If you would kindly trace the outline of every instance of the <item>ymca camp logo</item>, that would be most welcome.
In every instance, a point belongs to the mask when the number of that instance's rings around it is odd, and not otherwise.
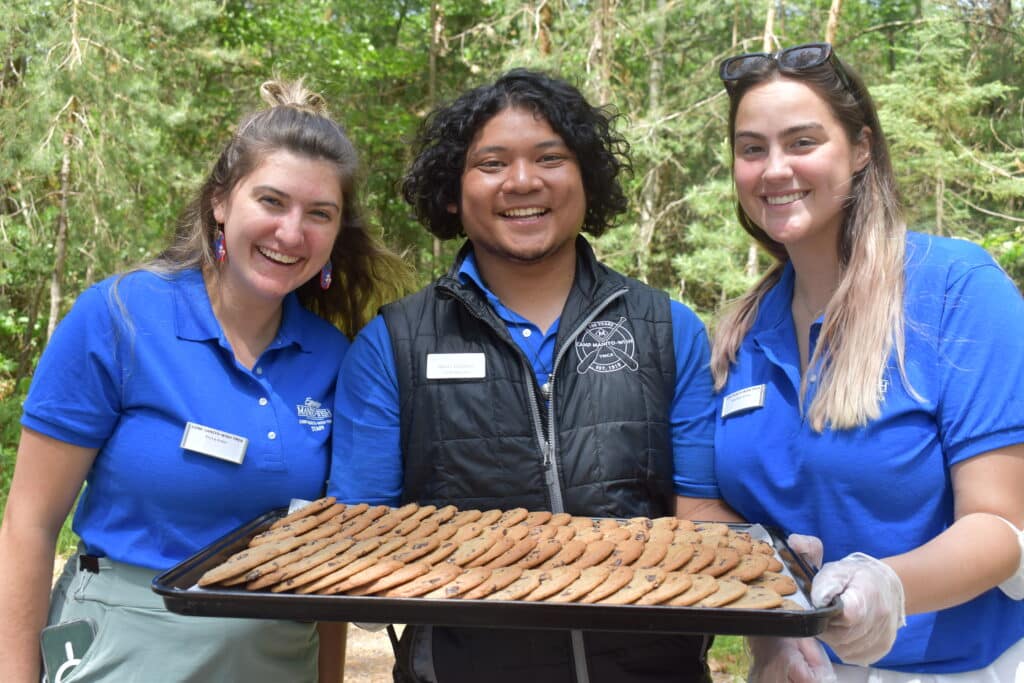
[[[577,371],[580,375],[590,371],[602,373],[610,373],[625,369],[636,371],[639,365],[635,357],[635,341],[629,329],[625,326],[626,318],[621,316],[617,322],[607,321],[595,321],[590,323],[586,329],[575,341],[575,350],[578,360]]]

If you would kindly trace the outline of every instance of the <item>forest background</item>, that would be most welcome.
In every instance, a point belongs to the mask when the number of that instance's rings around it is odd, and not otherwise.
[[[594,246],[602,260],[687,302],[711,325],[721,304],[743,291],[769,263],[738,226],[731,194],[726,98],[717,77],[717,64],[725,56],[830,38],[840,55],[862,73],[878,103],[913,229],[967,238],[985,245],[1020,286],[1024,279],[1024,16],[1019,0],[564,0],[354,0],[178,1],[6,0],[0,47],[0,509],[6,499],[17,444],[20,410],[38,357],[57,322],[85,287],[158,253],[241,113],[258,105],[258,84],[273,76],[302,77],[326,98],[362,153],[365,210],[385,241],[408,257],[423,284],[443,271],[459,243],[437,243],[412,219],[396,188],[409,158],[409,140],[430,107],[519,64],[549,70],[576,82],[593,102],[609,104],[620,113],[619,127],[632,146],[633,170],[626,180],[631,210]]]
[[[912,229],[970,239],[985,246],[1021,287],[1024,276],[1024,0],[255,0],[120,0],[5,0],[0,36],[0,510],[4,507],[16,453],[20,412],[35,364],[54,327],[83,288],[158,253],[241,113],[259,105],[257,86],[269,77],[303,78],[326,98],[362,153],[364,208],[385,242],[408,257],[423,285],[448,265],[459,243],[437,243],[411,217],[396,188],[409,158],[409,141],[429,108],[516,65],[550,70],[576,83],[592,102],[608,104],[621,114],[618,127],[632,146],[633,170],[625,179],[631,210],[594,247],[603,260],[691,305],[710,326],[722,304],[740,293],[770,264],[737,224],[731,190],[726,98],[717,77],[717,63],[726,56],[827,39],[862,74],[880,109]],[[739,660],[729,669],[741,675],[746,663],[738,639],[720,639],[715,655]],[[69,553],[75,537],[65,528],[58,551]]]

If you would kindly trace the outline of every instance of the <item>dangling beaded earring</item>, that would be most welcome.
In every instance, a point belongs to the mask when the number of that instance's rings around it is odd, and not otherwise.
[[[320,277],[320,286],[322,290],[327,290],[331,286],[332,280],[333,269],[331,261],[329,259],[321,270]]]
[[[226,261],[227,257],[227,251],[225,241],[225,236],[223,230],[218,230],[216,234],[213,247],[215,258],[218,263],[222,263]]]

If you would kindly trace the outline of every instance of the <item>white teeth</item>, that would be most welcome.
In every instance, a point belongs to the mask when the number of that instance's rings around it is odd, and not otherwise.
[[[779,205],[799,200],[809,193],[805,191],[801,191],[785,195],[777,196],[766,196],[766,202],[770,205]]]
[[[258,251],[267,258],[273,261],[287,265],[291,265],[299,261],[298,257],[289,256],[269,249],[264,247],[258,247]]]
[[[516,218],[521,217],[529,217],[543,215],[547,210],[543,208],[531,207],[529,208],[523,208],[511,209],[501,212],[503,216]]]

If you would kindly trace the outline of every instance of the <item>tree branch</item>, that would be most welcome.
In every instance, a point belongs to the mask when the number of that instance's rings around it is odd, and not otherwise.
[[[947,188],[947,191],[959,200],[969,207],[981,213],[991,216],[1017,223],[1024,224],[1024,218],[1017,217],[989,210],[976,205],[968,200],[962,195],[954,191]]]

